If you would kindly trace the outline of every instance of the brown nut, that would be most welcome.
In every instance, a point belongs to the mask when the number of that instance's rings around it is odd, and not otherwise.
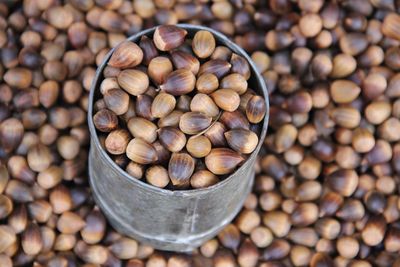
[[[173,152],[178,152],[182,150],[186,144],[186,137],[184,133],[183,133],[179,130],[175,128],[169,127],[165,127],[158,130],[158,134],[159,138],[161,144],[170,151]]]
[[[216,117],[219,113],[219,108],[209,96],[205,94],[199,93],[194,96],[191,101],[190,106],[190,110],[196,112],[200,112],[205,114],[210,117]]]
[[[137,163],[142,164],[149,164],[154,162],[158,159],[157,153],[154,147],[150,144],[143,140],[139,138],[133,138],[128,144],[126,148],[126,154],[129,159]]]
[[[186,147],[187,150],[193,157],[200,158],[207,156],[210,153],[211,149],[211,144],[210,140],[206,137],[202,135],[198,136],[193,136],[189,138]]]
[[[154,99],[151,106],[151,111],[152,115],[156,118],[162,118],[166,116],[174,110],[176,105],[176,100],[174,96],[170,94],[166,93],[159,93]]]
[[[187,94],[193,91],[196,81],[196,79],[194,75],[190,70],[184,69],[179,69],[177,70],[172,72],[166,77],[165,82],[164,84],[160,85],[160,89],[165,92],[171,94],[175,96]]]
[[[246,91],[248,87],[247,81],[242,75],[237,73],[233,73],[228,75],[222,79],[220,84],[220,88],[225,89],[231,89],[238,93],[240,95],[244,94]]]
[[[224,60],[218,59],[214,59],[206,62],[201,65],[200,68],[198,75],[203,75],[201,74],[209,73],[213,74],[219,79],[223,77],[229,72],[231,68],[231,64],[228,62]]]
[[[205,73],[201,75],[200,75],[197,80],[196,83],[196,88],[198,92],[205,94],[209,94],[213,92],[217,89],[218,89],[219,83],[217,76],[211,73]]]
[[[111,132],[110,132],[105,141],[105,146],[107,151],[111,154],[115,155],[119,155],[125,153],[128,143],[130,139],[130,135],[129,135],[128,131],[127,131],[123,129],[118,129]]]
[[[250,98],[247,104],[246,109],[246,115],[248,119],[251,123],[257,123],[261,122],[265,115],[267,111],[266,109],[267,109],[265,101],[261,96],[254,95],[254,96]]]
[[[226,111],[230,112],[234,111],[239,107],[240,103],[240,98],[238,93],[231,89],[219,89],[211,94],[211,97],[214,101],[217,106]]]
[[[102,132],[109,132],[116,129],[118,126],[118,119],[115,113],[107,109],[102,109],[95,114],[93,118],[93,121],[96,128],[97,129]]]
[[[186,52],[177,50],[178,51],[172,51],[171,54],[171,58],[174,65],[176,69],[186,69],[190,70],[195,76],[198,72],[200,67],[200,63],[198,59],[194,56]]]
[[[214,52],[216,44],[214,36],[209,32],[204,30],[203,30],[196,32],[196,33],[192,41],[192,48],[194,53],[200,58],[206,58],[208,57]]]
[[[181,116],[179,124],[179,129],[186,134],[188,134],[192,135],[197,134],[206,129],[210,126],[212,119],[212,118],[202,113],[198,112],[186,112]]]
[[[230,149],[226,148],[215,148],[205,157],[205,163],[208,169],[213,173],[217,175],[221,175],[228,174],[235,170],[235,169],[244,159],[240,154]]]
[[[171,62],[167,57],[161,56],[157,56],[159,57],[154,57],[149,63],[148,67],[147,72],[149,76],[156,85],[161,84],[165,82],[167,76],[173,71],[173,67]]]
[[[224,133],[224,134],[229,146],[234,150],[241,153],[248,154],[252,153],[256,147],[258,143],[258,139],[257,135],[253,132],[249,130],[241,129],[234,129],[229,131]]]
[[[195,165],[194,160],[189,154],[185,153],[173,153],[169,162],[168,167],[168,173],[173,185],[178,188],[184,188],[188,187],[190,182],[190,178],[193,173]]]
[[[104,100],[106,107],[117,115],[121,115],[125,113],[128,109],[130,100],[128,94],[122,90],[120,89],[112,89],[107,91],[104,95]]]
[[[209,171],[207,170],[201,170],[196,172],[192,175],[192,176],[190,180],[190,185],[194,188],[203,188],[211,186],[219,182],[219,181],[218,177]]]
[[[125,41],[123,42],[117,46],[110,59],[108,63],[110,66],[123,69],[124,68],[130,68],[134,67],[138,65],[142,62],[143,58],[143,53],[141,48],[136,44],[130,41]]]
[[[138,117],[133,117],[127,121],[127,127],[130,133],[136,138],[140,138],[144,140],[149,143],[153,143],[157,138],[157,126],[152,122],[146,119]]]
[[[132,95],[137,96],[142,94],[148,89],[149,85],[149,79],[147,75],[143,72],[135,69],[127,69],[120,72],[117,79],[118,80],[118,84],[127,92]]]
[[[163,188],[167,186],[170,181],[168,174],[168,172],[164,167],[157,165],[149,168],[146,172],[146,179],[148,183],[157,187]]]
[[[159,50],[164,51],[169,51],[178,47],[183,44],[186,34],[187,36],[187,31],[176,26],[172,25],[163,25],[157,27],[154,33],[153,40],[155,45]]]

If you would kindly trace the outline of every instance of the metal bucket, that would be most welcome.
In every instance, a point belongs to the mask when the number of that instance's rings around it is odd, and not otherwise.
[[[262,77],[257,73],[255,65],[244,51],[225,36],[209,28],[200,26],[180,24],[179,26],[188,31],[188,37],[192,37],[198,30],[208,30],[214,35],[218,44],[227,46],[234,52],[248,60],[252,71],[252,76],[248,83],[250,87],[265,98],[267,103],[267,113],[261,127],[258,146],[243,165],[229,177],[213,186],[203,189],[179,191],[172,191],[154,187],[130,176],[113,161],[101,146],[92,120],[93,104],[100,94],[99,88],[103,75],[103,70],[107,64],[113,50],[105,57],[104,61],[98,68],[90,93],[88,120],[91,138],[91,146],[89,158],[89,170],[90,182],[95,201],[105,214],[109,222],[117,231],[150,245],[157,249],[176,251],[190,251],[214,236],[237,215],[252,187],[254,176],[253,166],[266,134],[268,119],[268,93]],[[151,36],[156,28],[152,28],[141,32],[127,39],[137,43],[142,35]]]

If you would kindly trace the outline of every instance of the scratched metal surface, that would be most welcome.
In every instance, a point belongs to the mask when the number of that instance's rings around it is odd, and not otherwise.
[[[231,221],[240,210],[246,197],[251,189],[254,177],[253,166],[266,134],[268,119],[268,111],[259,135],[260,141],[256,149],[239,169],[223,181],[206,189],[172,191],[154,187],[130,176],[111,160],[105,151],[101,148],[92,119],[93,102],[99,95],[98,89],[102,78],[102,72],[113,50],[106,56],[102,65],[98,68],[96,76],[91,88],[89,104],[88,121],[91,138],[91,146],[89,158],[89,170],[90,182],[96,202],[106,215],[110,223],[115,229],[140,241],[145,242],[158,249],[176,251],[189,251],[216,235],[223,227]],[[255,70],[254,64],[245,52],[220,33],[208,28],[200,26],[180,24],[179,26],[186,29],[190,38],[197,30],[206,29],[214,34],[218,44],[224,44],[236,53],[246,58],[249,62],[252,69],[252,77],[249,83],[252,89],[265,97],[268,106],[268,93],[262,78]],[[133,36],[128,39],[136,43],[142,35],[152,35],[154,27]]]

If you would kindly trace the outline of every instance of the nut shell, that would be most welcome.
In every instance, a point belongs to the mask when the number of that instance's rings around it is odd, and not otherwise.
[[[158,56],[160,57],[156,57],[151,60],[148,66],[147,72],[149,76],[155,84],[161,84],[165,81],[167,76],[173,71],[173,67],[171,62],[168,58],[163,56]]]
[[[102,109],[95,114],[93,118],[93,121],[96,128],[97,129],[102,132],[109,132],[117,128],[118,124],[118,117],[111,111],[107,109]]]
[[[187,31],[176,26],[172,25],[163,25],[158,27],[157,27],[154,33],[153,40],[155,45],[159,50],[164,51],[169,51],[178,47],[183,44],[186,34],[187,36]]]
[[[144,118],[137,117],[133,117],[127,121],[127,127],[132,135],[136,138],[140,138],[144,140],[149,143],[153,143],[157,138],[157,126],[152,122]]]
[[[154,99],[151,106],[151,111],[152,115],[156,118],[162,118],[164,117],[173,111],[176,105],[176,101],[175,97],[170,94],[164,93],[159,93]]]
[[[224,60],[219,59],[215,59],[206,62],[201,65],[200,68],[198,75],[203,75],[201,74],[209,73],[213,74],[219,79],[223,77],[227,74],[228,74],[231,68],[231,64],[228,62]]]
[[[220,88],[227,89],[231,89],[238,93],[240,95],[244,94],[246,92],[248,84],[246,79],[240,74],[236,73],[232,73],[223,78],[220,85]]]
[[[240,98],[239,94],[235,91],[231,89],[219,89],[211,94],[211,98],[213,99],[217,106],[226,111],[230,111],[230,112],[234,111],[239,107],[240,103]]]
[[[202,113],[198,112],[186,112],[181,116],[179,124],[179,129],[186,134],[188,134],[192,135],[197,134],[204,130],[211,125],[212,118]]]
[[[190,70],[195,76],[198,72],[200,67],[200,63],[198,59],[192,55],[183,51],[176,50],[178,51],[175,51],[171,52],[171,58],[174,65],[176,69],[186,69]]]
[[[198,92],[206,94],[209,94],[213,92],[217,89],[218,89],[219,84],[218,77],[211,73],[205,73],[201,75],[200,75],[197,80],[196,83],[196,88]]]
[[[179,69],[177,70],[172,72],[167,76],[164,84],[160,85],[160,89],[166,92],[175,96],[182,95],[190,93],[194,89],[196,81],[196,79],[194,75],[190,70],[184,69]]]
[[[199,93],[194,96],[191,101],[190,105],[190,109],[191,111],[200,112],[205,114],[210,117],[216,117],[219,113],[219,109],[217,105],[214,102],[208,95]]]
[[[234,150],[241,153],[248,154],[253,152],[256,147],[258,143],[258,139],[257,135],[253,132],[249,130],[241,129],[234,129],[229,131],[224,134],[227,141],[230,147]]]
[[[194,136],[190,137],[186,145],[187,150],[193,157],[200,158],[207,156],[210,152],[212,146],[210,140],[206,137],[202,135],[198,136]]]
[[[130,41],[125,41],[123,42],[117,46],[110,59],[108,63],[110,66],[118,68],[130,68],[134,67],[138,65],[142,62],[143,58],[143,53],[141,48],[136,44]]]
[[[248,119],[251,123],[258,123],[262,121],[262,120],[265,116],[266,112],[266,106],[264,98],[256,95],[252,97],[251,97],[248,102],[246,108],[246,115]]]
[[[185,134],[181,132],[181,131],[175,128],[169,127],[165,127],[158,130],[159,139],[161,144],[170,151],[173,152],[177,152],[181,151],[184,147],[186,143],[186,138]]]
[[[170,181],[168,174],[168,171],[162,166],[157,165],[149,168],[146,172],[146,179],[148,183],[157,187],[163,188],[167,186]]]
[[[207,168],[213,173],[217,175],[223,175],[228,174],[234,171],[235,169],[244,159],[240,154],[230,149],[226,148],[214,148],[205,158],[205,163]]]
[[[200,58],[206,58],[208,57],[214,52],[216,45],[215,39],[213,35],[208,31],[203,30],[196,32],[196,33],[192,41],[192,48],[194,53]]]
[[[195,165],[194,159],[190,155],[186,153],[173,153],[169,162],[168,169],[168,173],[173,185],[178,188],[184,188],[188,187],[190,182],[190,178],[193,173]]]
[[[218,177],[209,171],[207,170],[201,170],[196,172],[191,176],[190,183],[193,188],[203,188],[211,186],[219,182],[219,181]]]
[[[121,115],[125,113],[128,109],[130,100],[129,101],[129,96],[127,93],[120,89],[111,89],[104,94],[104,100],[106,107],[117,115]]]
[[[129,159],[137,163],[142,164],[149,164],[155,162],[158,158],[157,153],[154,147],[150,144],[143,140],[139,138],[134,138],[129,142],[127,147],[126,150],[126,154]]]
[[[119,129],[112,131],[107,137],[105,141],[105,146],[107,151],[111,154],[115,155],[119,155],[125,153],[130,137],[128,131],[127,131],[123,129]]]
[[[127,92],[132,95],[137,96],[142,94],[146,92],[146,91],[149,86],[149,79],[147,75],[143,72],[135,69],[128,69],[120,72],[117,79],[120,86]]]

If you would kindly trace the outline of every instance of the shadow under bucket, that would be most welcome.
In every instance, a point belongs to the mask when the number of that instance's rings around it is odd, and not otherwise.
[[[123,170],[110,158],[105,150],[101,147],[92,118],[93,114],[93,104],[100,94],[99,89],[103,76],[103,71],[114,49],[106,56],[103,62],[98,68],[90,93],[88,115],[88,121],[91,138],[91,145],[89,157],[89,169],[90,183],[96,203],[105,214],[109,222],[116,230],[137,240],[148,244],[157,249],[175,251],[190,251],[216,235],[226,225],[231,222],[240,210],[248,194],[251,190],[254,178],[254,164],[266,134],[269,110],[267,89],[261,75],[256,71],[256,67],[244,50],[239,47],[222,34],[206,27],[193,25],[179,24],[178,26],[187,30],[187,37],[192,38],[198,30],[207,30],[213,34],[218,45],[224,45],[248,61],[252,71],[248,86],[265,98],[267,106],[267,112],[264,119],[260,124],[259,142],[256,148],[244,163],[232,174],[224,180],[208,188],[200,189],[174,191],[158,188],[132,177]],[[152,36],[156,28],[152,28],[141,32],[127,39],[137,43],[143,35]]]

